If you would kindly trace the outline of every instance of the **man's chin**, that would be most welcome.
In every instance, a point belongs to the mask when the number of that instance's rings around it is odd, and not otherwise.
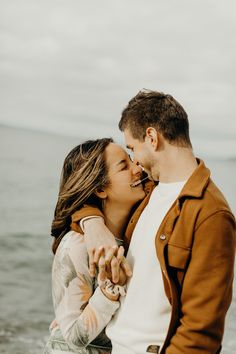
[[[155,182],[159,181],[159,174],[155,173],[152,171],[145,171],[148,175],[149,179]]]
[[[142,179],[143,178],[146,176],[148,176],[149,179],[155,182],[159,181],[159,173],[157,176],[157,173],[153,173],[155,172],[150,169],[142,165],[141,165],[143,173]]]

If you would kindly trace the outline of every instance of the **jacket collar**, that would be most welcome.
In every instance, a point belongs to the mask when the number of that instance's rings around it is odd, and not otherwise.
[[[210,171],[205,165],[202,159],[196,158],[198,165],[198,166],[194,171],[187,181],[182,190],[178,198],[179,199],[183,198],[184,197],[194,197],[198,198],[202,196],[203,193],[209,182],[210,176]],[[158,186],[158,182],[150,181],[150,180],[146,182],[145,181],[144,189],[146,193],[147,194],[148,194],[154,189],[157,184]]]
[[[210,170],[207,168],[202,160],[197,158],[198,166],[194,171],[184,186],[178,198],[179,199],[181,199],[185,197],[194,197],[199,198],[203,195],[204,191],[207,186],[209,182],[210,176]]]

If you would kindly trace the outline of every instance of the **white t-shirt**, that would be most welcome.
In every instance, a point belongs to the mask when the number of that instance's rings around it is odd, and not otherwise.
[[[157,345],[162,346],[166,337],[169,325],[171,313],[171,306],[165,294],[162,275],[159,263],[156,255],[155,240],[158,229],[163,219],[182,189],[186,181],[174,183],[160,183],[154,189],[147,205],[141,215],[134,230],[127,256],[127,259],[133,270],[133,275],[128,283],[127,296],[121,300],[121,305],[113,318],[107,327],[106,332],[112,343],[113,349],[111,354],[144,354],[149,345]]]

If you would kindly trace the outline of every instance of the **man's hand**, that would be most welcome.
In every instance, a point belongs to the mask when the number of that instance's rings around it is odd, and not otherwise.
[[[100,217],[92,217],[83,221],[82,219],[83,225],[86,245],[89,256],[89,265],[90,275],[94,277],[96,273],[96,269],[99,268],[99,275],[101,279],[109,278],[112,282],[121,284],[126,282],[126,278],[131,276],[132,272],[130,267],[124,256],[124,249],[122,246],[118,248],[114,235],[107,228],[104,223],[104,219]]]

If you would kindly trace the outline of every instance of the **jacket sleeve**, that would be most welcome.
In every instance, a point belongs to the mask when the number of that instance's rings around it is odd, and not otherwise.
[[[85,218],[97,216],[95,217],[104,217],[103,214],[98,207],[92,205],[84,204],[82,208],[76,211],[72,216],[71,225],[70,224],[71,230],[81,233],[83,233],[83,231],[80,225],[80,221]]]
[[[69,347],[76,351],[80,348],[84,348],[99,335],[111,319],[112,315],[115,313],[119,306],[119,301],[111,301],[103,294],[99,286],[94,290],[94,278],[90,278],[87,259],[87,253],[84,242],[84,236],[76,233],[72,231],[71,240],[59,250],[55,257],[53,271],[53,292],[54,306],[56,315],[56,319],[64,338]]]
[[[166,349],[165,354],[206,354],[219,353],[221,345],[224,329],[224,323],[226,314],[231,302],[234,264],[235,246],[235,221],[233,216],[229,212],[219,211],[209,217],[201,223],[195,232],[191,258],[183,283],[181,296],[180,300],[181,304],[181,312],[180,323],[169,345]]]

